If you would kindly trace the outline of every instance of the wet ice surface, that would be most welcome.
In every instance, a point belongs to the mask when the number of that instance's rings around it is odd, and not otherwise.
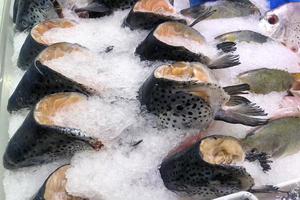
[[[166,190],[158,173],[158,168],[162,160],[168,152],[184,139],[189,133],[170,130],[160,130],[155,127],[155,119],[140,111],[139,105],[136,99],[138,89],[153,69],[150,65],[156,66],[160,63],[140,62],[138,57],[133,55],[135,48],[147,35],[147,31],[131,31],[120,27],[128,11],[123,12],[117,12],[112,16],[96,19],[83,19],[78,21],[78,25],[71,29],[61,30],[52,30],[44,36],[49,40],[59,42],[63,41],[81,44],[91,50],[95,57],[86,61],[83,67],[82,58],[75,55],[56,60],[51,63],[58,68],[62,66],[66,73],[73,78],[80,80],[100,90],[100,97],[91,97],[86,104],[82,104],[75,108],[58,113],[55,119],[57,124],[81,128],[93,136],[106,140],[107,146],[100,152],[84,152],[76,154],[71,162],[72,167],[67,174],[68,179],[67,190],[72,194],[95,200],[146,200],[150,199],[167,200],[173,200],[180,199],[173,193]],[[247,44],[243,43],[238,45],[238,49],[236,53],[240,55],[242,64],[233,68],[213,71],[223,86],[237,84],[236,75],[247,70],[264,67],[285,69],[291,72],[299,71],[298,58],[291,52],[280,45],[275,43],[263,44]],[[66,161],[14,171],[6,171],[4,182],[7,200],[29,200],[38,190],[46,178],[53,170]],[[299,177],[300,159],[298,154],[279,159],[274,162],[272,171],[267,174],[263,173],[256,163],[245,163],[244,165],[253,176],[257,185],[274,184]],[[204,21],[195,26],[206,38],[211,46],[215,45],[213,38],[221,33],[242,29],[260,30],[257,24],[257,17],[240,18]],[[286,93],[272,93],[268,95],[248,95],[247,97],[262,107],[270,114],[275,112],[281,99]],[[223,122],[216,122],[210,127],[209,134],[220,134],[244,137],[250,128],[240,125],[227,124]],[[21,124],[27,112],[23,111],[11,116],[9,132],[11,136]],[[17,54],[26,36],[18,34],[15,39],[15,54],[13,58],[16,64]],[[17,76],[12,82],[12,91],[23,73],[15,66]],[[105,53],[106,47],[114,46],[112,51]],[[264,8],[266,3],[261,0],[256,0]],[[138,146],[133,145],[142,140]]]

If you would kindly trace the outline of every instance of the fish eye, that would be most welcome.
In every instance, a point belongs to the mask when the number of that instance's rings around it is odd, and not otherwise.
[[[277,22],[278,24],[279,19],[277,15],[270,15],[272,16],[268,17],[268,23],[272,25],[276,24]]]

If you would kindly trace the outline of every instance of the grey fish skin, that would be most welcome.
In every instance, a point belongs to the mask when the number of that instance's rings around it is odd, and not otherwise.
[[[242,167],[226,165],[211,164],[203,160],[202,154],[199,147],[202,140],[201,140],[191,147],[175,154],[163,160],[159,170],[165,186],[170,190],[184,196],[188,196],[203,200],[210,200],[222,196],[244,190],[249,190],[254,185],[254,181],[250,174]],[[219,136],[211,136],[215,138]]]
[[[288,3],[283,5],[278,8],[266,12],[260,23],[266,34],[276,40],[283,43],[289,48],[295,52],[299,52],[300,46],[300,4],[299,2],[294,2],[292,3]]]
[[[208,19],[216,19],[225,18],[242,17],[252,15],[256,15],[260,16],[261,15],[260,11],[251,1],[247,0],[220,0],[213,3],[207,3],[203,5],[202,6],[202,10],[204,10],[210,7],[215,11],[212,15],[207,18]],[[185,9],[187,10],[182,10],[181,13],[187,16],[196,17],[193,13],[192,15],[191,9]],[[196,13],[198,12],[193,12]]]
[[[123,10],[131,8],[138,0],[97,0],[97,2],[106,6],[110,9],[119,9]]]
[[[278,92],[287,91],[290,89],[294,81],[294,79],[291,74],[286,71],[276,69],[272,69],[262,68],[263,69],[259,69],[248,71],[238,75],[238,79],[243,83],[246,83],[250,85],[250,91],[259,94],[267,94],[274,91]]]
[[[266,36],[256,32],[248,30],[239,30],[241,31],[236,31],[225,33],[216,37],[215,40],[217,40],[219,42],[232,42],[239,43],[237,42],[257,43],[261,44],[274,41],[274,40],[269,37]]]
[[[243,138],[243,145],[248,152],[251,152],[252,150],[257,153],[265,153],[270,156],[276,158],[289,155],[296,153],[300,151],[300,132],[299,134],[300,126],[300,117],[285,117],[277,119],[271,121],[266,125],[260,127],[250,132],[244,140]]]
[[[36,24],[45,20],[50,19],[57,18],[59,17],[56,11],[53,0],[18,0],[18,8],[14,9],[14,11],[18,12],[15,14],[14,12],[16,28],[19,31],[23,31],[31,28]]]

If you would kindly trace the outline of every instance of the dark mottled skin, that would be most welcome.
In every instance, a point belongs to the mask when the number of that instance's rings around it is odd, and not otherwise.
[[[169,21],[178,21],[178,22],[186,24],[187,23],[186,20],[173,16],[166,16],[153,13],[145,12],[134,12],[133,9],[132,9],[124,21],[124,25],[129,27],[129,28],[133,30],[138,29],[145,29],[149,30],[164,22]]]
[[[139,98],[142,105],[146,106],[147,110],[158,116],[160,121],[161,125],[165,127],[184,128],[196,128],[202,130],[206,128],[214,118],[214,111],[206,101],[200,97],[192,94],[183,90],[180,91],[179,87],[184,87],[192,84],[188,82],[184,83],[178,83],[174,81],[163,79],[159,79],[155,78],[153,73],[153,75],[147,79],[140,89],[139,94]],[[218,85],[217,88],[222,89]]]
[[[77,129],[68,128],[53,126],[42,125],[37,122],[34,117],[34,111],[31,111],[21,126],[10,140],[7,146],[3,159],[3,164],[5,168],[10,169],[14,169],[42,164],[47,163],[64,158],[70,158],[75,152],[87,149],[92,149],[92,146],[95,141],[94,139],[84,136],[83,132]]]
[[[200,62],[204,64],[208,64],[209,62],[209,58],[201,54],[197,54],[190,51],[184,47],[181,47],[171,46],[157,39],[153,34],[155,30],[153,30],[147,37],[137,48],[135,52],[136,54],[140,56],[141,60],[168,60],[181,61],[196,62]]]
[[[55,18],[59,17],[58,16],[53,0],[18,0],[14,7],[14,13],[13,15],[15,20],[16,28],[17,30],[21,31],[32,28],[34,25],[47,19]]]
[[[39,53],[47,47],[47,45],[39,43],[32,37],[31,32],[27,37],[24,43],[21,48],[18,59],[17,64],[17,66],[23,70],[26,70],[31,67],[34,63],[35,58],[37,57]]]
[[[131,8],[138,0],[97,0],[98,2],[103,4],[109,8],[112,9],[122,9],[122,10]]]

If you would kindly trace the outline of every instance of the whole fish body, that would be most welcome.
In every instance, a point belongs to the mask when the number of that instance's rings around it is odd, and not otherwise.
[[[243,138],[243,145],[245,149],[249,152],[252,150],[258,153],[265,153],[275,158],[290,155],[296,153],[300,150],[300,117],[281,117],[283,118],[276,119],[269,122],[269,123],[250,132],[244,140]]]
[[[295,2],[291,3],[287,3],[273,10],[268,11],[261,20],[261,24],[266,34],[275,39],[281,42],[294,51],[299,53],[300,43],[300,2]]]
[[[204,10],[208,8],[210,8],[215,11],[212,15],[211,15],[206,19],[216,19],[225,18],[242,17],[251,15],[255,15],[260,16],[260,11],[251,1],[247,0],[217,0],[219,1],[209,2],[204,4],[200,6]],[[197,16],[193,15],[198,12],[196,12],[189,8],[190,9],[182,10],[181,13],[187,16],[189,15],[195,17]],[[195,9],[199,9],[199,6],[195,6]]]
[[[269,37],[266,36],[256,32],[249,30],[239,30],[241,31],[236,31],[225,33],[216,37],[215,40],[217,40],[219,42],[234,42],[236,43],[241,42],[254,43],[258,43],[260,44],[275,41]]]

